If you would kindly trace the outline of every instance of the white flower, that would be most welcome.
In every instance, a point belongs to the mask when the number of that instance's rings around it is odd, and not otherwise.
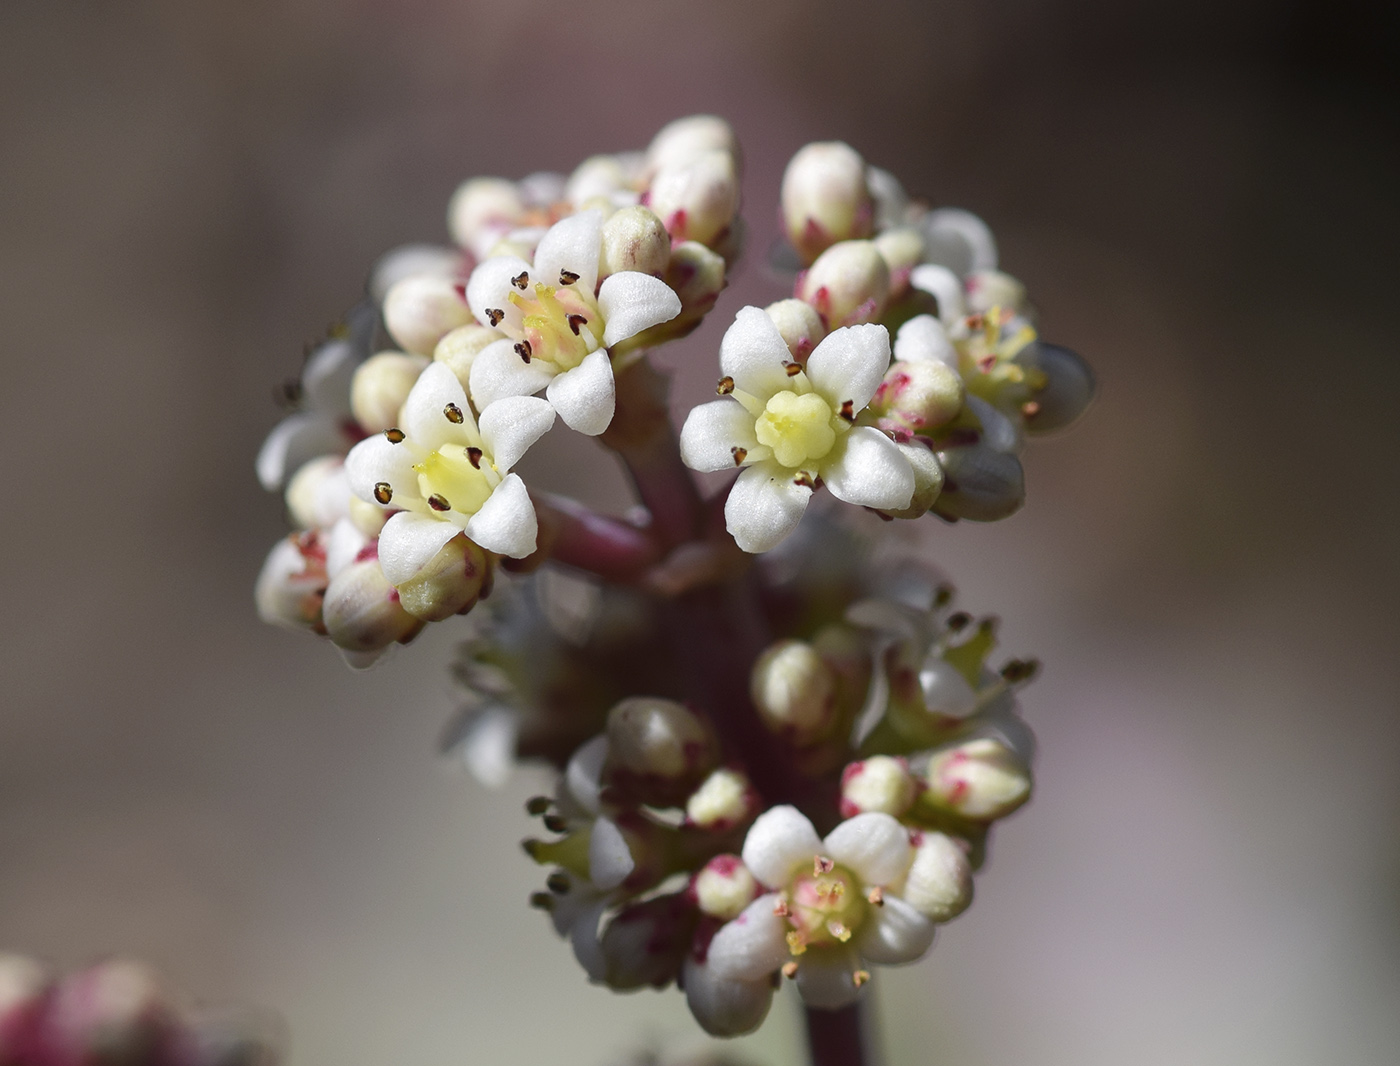
[[[525,396],[504,400],[485,410],[477,424],[459,380],[445,364],[435,362],[426,368],[404,402],[400,428],[362,440],[345,459],[352,490],[362,499],[400,512],[389,518],[379,537],[379,558],[386,576],[395,586],[410,579],[460,531],[485,550],[521,559],[535,550],[538,523],[524,483],[509,469],[554,422],[554,413],[545,401]]]
[[[882,380],[890,360],[889,333],[880,325],[861,325],[836,329],[820,342],[803,365],[794,360],[776,325],[761,308],[743,308],[721,341],[722,398],[692,409],[680,436],[683,460],[699,472],[744,467],[724,507],[728,529],[743,550],[759,553],[773,548],[795,529],[819,480],[842,501],[876,509],[908,507],[914,488],[914,476],[908,462],[888,437],[872,427],[854,425]]]
[[[659,279],[633,270],[614,273],[597,286],[601,248],[602,211],[588,210],[559,221],[542,237],[532,264],[511,256],[492,257],[475,268],[467,285],[467,299],[479,321],[508,335],[482,351],[472,365],[469,383],[473,399],[480,410],[505,397],[530,395],[544,388],[549,402],[569,427],[589,435],[599,434],[610,424],[614,409],[614,379],[608,348],[680,313],[681,303],[675,292]]]
[[[869,975],[865,964],[892,965],[914,961],[926,952],[934,940],[934,921],[897,894],[915,859],[915,848],[907,829],[887,813],[862,813],[841,823],[823,840],[818,837],[809,820],[793,806],[778,806],[762,814],[749,831],[742,850],[744,864],[767,892],[718,930],[710,944],[705,963],[714,978],[753,983],[779,970],[795,978],[804,1000],[810,1007],[838,1008],[856,1000]]]

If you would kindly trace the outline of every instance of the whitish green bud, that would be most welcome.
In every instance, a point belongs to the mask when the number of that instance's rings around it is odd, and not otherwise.
[[[989,821],[1004,817],[1019,807],[1029,798],[1031,787],[1030,771],[1016,754],[996,738],[981,737],[936,752],[928,759],[926,800],[931,804],[976,821]]]
[[[646,150],[644,169],[648,177],[665,168],[684,166],[705,152],[720,151],[730,155],[737,169],[741,164],[741,155],[738,140],[731,126],[724,119],[711,115],[694,115],[673,121],[660,130]]]
[[[370,357],[355,370],[351,385],[351,407],[355,419],[367,433],[379,433],[398,426],[400,409],[409,392],[430,361],[424,356],[405,352],[385,351]]]
[[[284,498],[292,523],[301,530],[329,528],[349,513],[349,502],[352,498],[342,459],[339,455],[327,455],[310,460],[299,468],[288,483]]]
[[[973,869],[966,848],[952,838],[938,832],[924,831],[916,845],[914,859],[898,895],[931,921],[947,922],[966,910],[973,898]]]
[[[654,176],[648,192],[647,206],[662,220],[672,239],[678,241],[694,240],[709,247],[728,229],[738,211],[739,197],[738,174],[733,156],[723,151],[707,151],[697,155],[684,164],[663,167]]]
[[[739,771],[723,768],[712,772],[686,802],[686,820],[700,828],[713,831],[724,831],[742,823],[755,813],[756,796],[747,777]]]
[[[315,531],[282,539],[270,552],[255,584],[255,602],[259,616],[266,623],[288,628],[320,630],[322,602],[328,581],[325,566],[325,550],[319,535]]]
[[[751,676],[751,696],[761,718],[770,730],[798,745],[808,744],[822,738],[830,729],[836,713],[837,677],[831,667],[811,645],[803,641],[788,639],[770,646],[755,663]]]
[[[916,519],[928,513],[940,495],[944,484],[944,473],[931,447],[922,439],[917,437],[905,442],[896,442],[896,446],[908,461],[915,477],[915,486],[909,507],[901,510],[891,510],[880,512],[895,518]]]
[[[702,913],[726,921],[736,918],[759,894],[756,880],[738,855],[722,854],[711,859],[694,877],[691,884],[691,892]]]
[[[453,329],[471,323],[473,319],[462,292],[452,279],[428,275],[419,275],[401,280],[389,289],[382,307],[387,330],[404,350],[429,356],[441,338]]]
[[[1029,347],[1023,361],[1030,361],[1046,375],[1046,383],[1024,409],[1027,429],[1034,433],[1047,432],[1067,427],[1080,417],[1092,401],[1096,388],[1093,371],[1081,356],[1067,348],[1038,341]]]
[[[616,155],[602,154],[586,158],[568,178],[564,191],[564,199],[576,207],[600,199],[610,202],[616,194],[631,191],[631,178],[623,161]]]
[[[781,211],[787,236],[803,263],[811,263],[827,249],[839,242],[867,237],[873,232],[874,206],[868,186],[864,160],[853,148],[841,142],[817,142],[801,148],[788,163],[781,186]]]
[[[827,333],[820,317],[810,304],[794,297],[774,303],[765,308],[765,313],[773,320],[789,349],[794,359],[805,364],[806,358]]]
[[[671,239],[661,219],[648,207],[634,206],[617,211],[604,223],[602,231],[602,248],[599,263],[599,278],[604,279],[612,274],[624,271],[635,271],[659,277],[664,277],[671,253]]]
[[[458,187],[450,201],[448,211],[449,230],[456,242],[479,256],[483,255],[502,233],[518,225],[525,213],[526,206],[516,184],[503,178],[472,178]]]
[[[400,602],[406,612],[424,621],[441,621],[455,614],[466,613],[475,605],[490,577],[491,565],[485,553],[464,535],[458,535],[451,540],[414,576],[398,586]]]
[[[840,812],[846,819],[865,812],[881,812],[897,817],[903,814],[912,806],[916,792],[916,783],[905,760],[884,755],[874,756],[848,764],[842,774]]]
[[[891,276],[891,299],[899,298],[908,290],[912,270],[921,262],[924,246],[922,234],[914,227],[898,227],[883,232],[873,238],[873,242],[885,261]]]
[[[456,328],[441,338],[433,352],[433,360],[448,365],[465,390],[469,390],[469,378],[471,366],[478,354],[493,342],[504,338],[505,334],[490,328],[474,323]]]
[[[872,242],[863,240],[840,242],[827,249],[798,280],[796,296],[812,305],[829,329],[849,325],[876,321],[885,310],[890,290],[890,275],[886,263]]]
[[[1019,459],[1013,454],[997,451],[983,444],[951,448],[936,453],[944,472],[944,486],[932,510],[945,518],[975,521],[995,521],[1008,517],[1020,508],[1025,498],[1024,473]]]
[[[606,731],[609,743],[608,776],[618,786],[633,792],[645,801],[678,803],[688,795],[713,765],[715,756],[714,742],[705,723],[681,704],[671,700],[649,697],[632,697],[619,702],[609,713]]]
[[[368,538],[376,538],[389,518],[389,512],[375,504],[352,495],[348,504],[348,516],[352,525]]]
[[[423,622],[403,609],[397,591],[384,576],[377,559],[369,559],[352,563],[339,572],[326,589],[322,612],[326,632],[337,646],[349,652],[377,652],[396,642],[406,642],[422,628]]]
[[[964,403],[964,385],[960,376],[944,363],[932,360],[912,362],[896,360],[890,366],[869,408],[880,420],[881,428],[896,435],[896,439],[943,426],[957,416]]]

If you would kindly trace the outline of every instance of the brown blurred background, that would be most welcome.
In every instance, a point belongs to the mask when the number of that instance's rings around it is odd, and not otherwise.
[[[705,1046],[675,993],[618,996],[593,988],[524,899],[540,877],[514,845],[531,829],[519,805],[538,779],[488,794],[433,750],[453,701],[444,667],[455,633],[443,625],[378,671],[352,675],[327,646],[258,624],[250,584],[283,519],[252,478],[252,455],[278,414],[270,396],[311,340],[356,297],[371,259],[405,239],[443,239],[446,197],[462,177],[569,168],[590,152],[642,146],[666,119],[705,109],[731,118],[748,152],[749,259],[709,324],[664,361],[679,368],[678,398],[695,403],[713,378],[717,338],[737,307],[780,295],[761,269],[785,159],[806,140],[843,138],[932,200],[978,210],[999,234],[1005,267],[1029,283],[1049,339],[1080,349],[1100,371],[1101,400],[1079,428],[1029,451],[1030,505],[1000,526],[918,527],[972,609],[1001,612],[1007,653],[1041,655],[1048,668],[1023,701],[1042,741],[1037,802],[1001,830],[975,905],[920,966],[882,975],[876,1005],[889,1064],[1384,1065],[1400,1060],[1400,709],[1397,704],[1396,250],[1400,243],[1396,9],[1341,2],[984,2],[499,4],[464,0],[245,0],[239,4],[6,0],[0,7],[0,317],[6,341],[0,407],[11,457],[0,585],[0,944],[72,966],[109,951],[142,955],[200,998],[268,1004],[286,1016],[295,1064],[607,1063],[627,1048]],[[561,484],[587,470],[594,498],[617,506],[623,485],[610,460],[559,431],[535,470]],[[756,1065],[801,1062],[790,991],[761,1035],[736,1049]]]

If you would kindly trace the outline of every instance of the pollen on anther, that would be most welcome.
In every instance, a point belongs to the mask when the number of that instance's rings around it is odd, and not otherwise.
[[[840,417],[846,421],[851,423],[855,423],[854,401],[848,399],[842,403],[839,412]]]
[[[774,915],[781,917],[788,917],[791,913],[788,901],[784,898],[780,897],[774,905],[773,910]]]
[[[531,344],[528,340],[522,340],[514,345],[514,350],[526,364],[530,363],[533,352]]]
[[[440,494],[433,494],[428,499],[429,506],[434,510],[440,512],[445,512],[450,510],[451,506],[448,500]]]
[[[860,988],[870,980],[870,976],[869,971],[863,970],[856,970],[852,975],[852,980],[855,987]]]
[[[578,273],[565,269],[561,269],[559,277],[559,282],[561,286],[566,286],[571,285],[578,281],[580,277]]]
[[[373,492],[375,499],[382,505],[387,505],[391,502],[393,495],[392,487],[389,483],[381,481],[375,484]]]
[[[500,309],[487,309],[485,312],[492,327],[498,326],[505,316],[504,311]]]
[[[550,874],[546,880],[546,886],[552,892],[558,895],[562,895],[567,894],[571,886],[570,878],[564,872],[556,872]]]
[[[883,896],[883,890],[879,885],[871,888],[867,895],[867,899],[870,904],[877,906],[883,906],[884,901]]]
[[[741,466],[746,460],[748,452],[745,448],[738,446],[732,446],[731,451],[736,466]]]
[[[790,961],[781,966],[781,971],[784,977],[789,979],[793,979],[797,976],[799,965],[796,961]]]
[[[521,291],[525,291],[528,287],[529,283],[529,276],[527,271],[522,271],[520,274],[512,278],[511,282],[514,287]]]
[[[385,436],[388,441],[393,444],[397,444],[406,439],[406,435],[400,430],[396,428],[392,428],[385,431]]]
[[[449,402],[444,408],[444,415],[448,421],[457,424],[463,423],[464,419],[463,413],[459,406],[454,403]]]
[[[719,380],[716,390],[718,395],[729,395],[735,390],[735,383],[733,378],[729,376],[724,376]]]
[[[567,321],[573,334],[578,337],[582,325],[586,324],[588,320],[586,316],[579,314],[571,314],[567,316]]]
[[[466,454],[468,459],[474,468],[479,469],[483,453],[482,449],[472,446],[466,447]]]

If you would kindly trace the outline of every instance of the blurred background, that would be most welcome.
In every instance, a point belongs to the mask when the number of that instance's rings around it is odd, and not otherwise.
[[[256,486],[252,456],[278,415],[273,386],[298,370],[302,348],[356,298],[373,257],[404,240],[444,240],[446,198],[463,177],[569,168],[591,152],[639,147],[669,118],[711,110],[731,119],[746,149],[750,254],[710,322],[666,357],[684,406],[708,393],[719,335],[738,307],[783,295],[763,270],[785,160],[809,139],[845,139],[920,195],[983,214],[1041,309],[1044,336],[1083,351],[1101,375],[1099,404],[1075,430],[1028,450],[1029,505],[1000,526],[917,527],[970,610],[1001,613],[1006,654],[1039,655],[1048,666],[1023,703],[1042,741],[1037,800],[999,831],[975,904],[919,966],[880,974],[876,1012],[888,1064],[1388,1064],[1400,1060],[1400,767],[1396,285],[1400,233],[1397,9],[1353,0],[916,2],[496,3],[467,0],[245,0],[239,4],[9,0],[0,5],[0,317],[6,338],[0,408],[12,459],[0,571],[0,944],[70,967],[114,951],[148,958],[197,998],[273,1006],[286,1018],[293,1064],[609,1063],[639,1047],[677,1054],[706,1046],[675,992],[618,996],[593,987],[525,899],[541,876],[517,849],[535,777],[489,794],[434,749],[454,701],[444,666],[458,633],[443,624],[375,672],[352,675],[328,645],[259,624],[251,581],[283,526],[280,502]],[[622,507],[625,483],[605,454],[560,431],[535,466],[540,477]],[[755,1066],[803,1062],[791,990],[759,1036],[729,1048]]]

